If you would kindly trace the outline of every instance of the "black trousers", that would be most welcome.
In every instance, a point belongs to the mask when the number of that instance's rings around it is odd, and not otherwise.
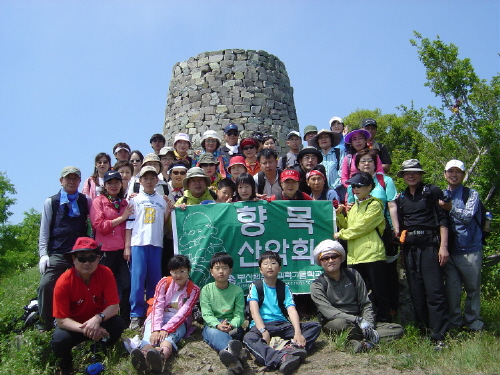
[[[60,359],[60,368],[65,369],[72,368],[72,353],[71,355],[72,348],[82,342],[90,339],[81,333],[62,329],[56,326],[51,343],[51,347],[57,359]],[[115,315],[101,324],[101,327],[105,328],[111,336],[106,342],[101,342],[103,347],[107,347],[111,346],[119,340],[124,329],[125,328],[123,319],[119,315]]]
[[[448,327],[448,311],[444,280],[444,274],[442,268],[439,264],[438,252],[439,250],[439,239],[431,235],[417,235],[419,236],[408,235],[405,243],[403,247],[406,272],[412,301],[414,306],[417,322],[421,328],[426,328],[430,329],[432,340],[443,340]]]
[[[375,262],[362,263],[354,264],[350,266],[360,273],[367,287],[371,292],[370,297],[373,305],[373,309],[376,316],[376,321],[381,322],[387,322],[390,320],[387,286],[386,280],[387,264],[385,261],[377,261]]]

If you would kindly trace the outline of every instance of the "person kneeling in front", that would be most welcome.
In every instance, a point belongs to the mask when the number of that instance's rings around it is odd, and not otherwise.
[[[79,237],[72,250],[64,255],[74,266],[63,273],[57,281],[54,292],[53,312],[57,325],[51,343],[51,347],[55,355],[60,361],[59,367],[61,375],[72,374],[73,370],[71,349],[76,345],[86,340],[93,340],[100,343],[104,347],[112,346],[121,336],[124,329],[124,323],[121,317],[117,315],[119,308],[119,300],[116,283],[113,274],[110,269],[99,264],[100,254],[100,247],[96,241],[87,237]]]

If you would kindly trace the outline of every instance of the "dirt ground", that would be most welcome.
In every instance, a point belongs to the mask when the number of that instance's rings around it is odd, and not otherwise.
[[[421,370],[403,371],[393,368],[390,360],[383,355],[363,353],[359,354],[353,354],[348,351],[336,350],[334,346],[323,333],[318,340],[313,350],[295,374],[333,375],[340,374],[394,375],[399,374],[423,375],[426,373]],[[217,353],[201,340],[201,328],[197,328],[196,332],[184,342],[183,346],[176,355],[167,361],[164,374],[171,374],[180,375],[187,374],[210,375],[225,375],[229,373],[219,359]],[[244,375],[263,374],[281,374],[277,371],[264,372],[264,368],[258,366],[252,358],[246,362]]]

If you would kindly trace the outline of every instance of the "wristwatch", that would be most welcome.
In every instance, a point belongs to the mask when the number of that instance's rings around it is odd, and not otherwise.
[[[102,321],[104,321],[105,317],[105,316],[102,312],[98,314],[97,315],[101,317]]]
[[[262,335],[265,331],[266,331],[268,330],[264,327],[262,328],[260,328],[259,331]]]

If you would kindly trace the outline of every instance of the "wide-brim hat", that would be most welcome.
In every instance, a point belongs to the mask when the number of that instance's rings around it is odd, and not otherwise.
[[[336,146],[340,143],[342,139],[342,135],[340,133],[336,133],[326,129],[321,129],[310,142],[313,147],[319,148],[319,144],[318,139],[320,135],[325,134],[329,135],[331,139],[331,147],[335,147]]]
[[[317,133],[318,131],[317,127],[314,125],[307,125],[304,129],[303,135],[304,133],[304,138],[309,133],[313,132]]]
[[[350,144],[351,144],[351,140],[353,136],[357,134],[361,134],[365,136],[366,140],[368,140],[371,136],[370,132],[364,129],[357,129],[348,133],[345,137],[345,143]]]
[[[191,167],[187,172],[186,177],[183,181],[183,185],[184,189],[188,190],[188,185],[191,178],[200,177],[205,178],[207,184],[207,188],[212,184],[211,180],[205,173],[202,168],[198,167]]]
[[[212,164],[217,165],[218,163],[218,162],[215,157],[211,152],[204,152],[204,153],[200,155],[198,163],[198,165],[203,164]]]
[[[337,252],[341,257],[341,263],[345,260],[346,255],[345,250],[341,244],[337,241],[328,239],[319,243],[315,248],[313,252],[314,259],[317,265],[321,266],[320,259],[325,255],[332,252]]]
[[[323,160],[323,156],[321,152],[316,148],[311,146],[307,146],[309,147],[305,147],[301,150],[300,151],[297,156],[297,161],[300,163],[304,155],[309,154],[313,154],[317,156],[318,160],[318,164],[322,162]]]
[[[191,142],[189,138],[189,135],[185,133],[177,133],[174,138],[174,141],[173,146],[175,147],[176,142],[181,140],[186,141],[189,143],[189,147],[191,148]]]
[[[203,135],[200,142],[201,146],[205,149],[205,140],[209,138],[214,139],[217,141],[217,148],[220,146],[221,142],[221,141],[217,134],[215,130],[206,130]]]
[[[401,170],[397,172],[397,177],[402,178],[405,172],[413,171],[414,172],[420,172],[424,174],[426,173],[422,168],[420,163],[418,159],[408,159],[410,160],[405,160],[402,164]]]
[[[63,254],[66,260],[70,263],[72,263],[72,254],[83,251],[94,251],[96,255],[99,255],[101,251],[101,245],[99,244],[93,239],[89,237],[78,237],[71,251]]]

